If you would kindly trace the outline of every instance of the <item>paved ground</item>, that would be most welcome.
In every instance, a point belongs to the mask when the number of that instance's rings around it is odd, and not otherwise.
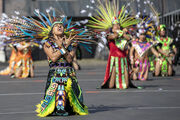
[[[83,65],[82,70],[78,72],[77,76],[80,84],[84,92],[85,103],[89,108],[89,116],[78,116],[58,117],[54,117],[38,118],[34,112],[35,106],[41,99],[43,97],[45,84],[48,71],[48,67],[43,65],[35,68],[35,78],[21,79],[12,79],[7,76],[0,76],[0,120],[40,120],[38,119],[47,120],[104,120],[180,120],[180,71],[178,71],[180,67],[177,67],[177,74],[175,77],[157,78],[150,77],[149,81],[143,82],[135,81],[134,84],[145,87],[144,89],[140,90],[134,89],[122,90],[118,90],[112,89],[106,90],[96,89],[102,82],[104,77],[105,67],[102,63],[101,65]],[[5,64],[1,64],[0,69],[4,68]]]

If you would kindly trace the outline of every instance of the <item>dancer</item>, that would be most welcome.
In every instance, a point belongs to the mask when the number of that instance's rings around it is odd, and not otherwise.
[[[27,42],[29,43],[22,41],[24,42],[17,43],[16,48],[17,46],[17,56],[19,56],[15,58],[16,63],[15,64],[14,69],[14,73],[11,73],[11,77],[21,78],[34,77],[34,71],[33,62],[31,54],[31,50],[30,48],[32,43],[31,42]]]
[[[126,6],[123,6],[120,11],[119,7],[119,3],[114,0],[112,4],[108,1],[107,0],[104,6],[103,2],[99,1],[98,12],[99,10],[97,17],[92,17],[92,20],[89,21],[90,23],[89,27],[106,31],[109,29],[111,29],[109,34],[107,36],[108,43],[110,51],[109,54],[104,81],[101,87],[102,88],[108,88],[127,89],[131,84],[129,77],[129,72],[128,61],[127,57],[126,50],[127,41],[131,38],[126,34],[127,30],[126,28],[130,26],[138,23],[138,22],[132,15],[131,17],[127,15],[126,16],[125,10],[126,12]]]
[[[11,55],[9,59],[9,64],[5,69],[0,71],[0,75],[12,75],[10,74],[15,72],[14,71],[15,60],[17,56],[18,58],[17,54],[17,50],[16,46],[15,46],[11,44],[8,46],[10,46],[12,50]]]
[[[77,82],[77,78],[76,77],[75,72],[72,66],[73,60],[75,53],[76,46],[72,46],[71,41],[71,40],[76,36],[67,38],[64,34],[64,27],[61,21],[55,22],[51,27],[51,31],[52,35],[49,41],[46,41],[44,45],[44,50],[48,57],[49,64],[50,68],[49,74],[48,81],[50,85],[46,85],[46,94],[45,99],[41,105],[38,105],[38,108],[42,110],[47,109],[46,111],[51,110],[53,106],[55,110],[53,110],[56,115],[61,115],[65,116],[69,114],[70,112],[74,112],[80,115],[88,115],[87,108],[83,103],[82,93],[80,87]],[[46,106],[46,99],[48,99],[50,95],[49,94],[50,91],[54,92],[54,97],[50,102],[48,106]],[[38,111],[40,116],[44,114],[46,114],[41,111]],[[50,105],[53,101],[55,104],[54,106]]]
[[[161,57],[156,59],[155,76],[159,76],[161,74],[163,76],[172,76],[174,74],[173,65],[173,61],[175,57],[176,53],[177,55],[177,50],[175,46],[174,44],[173,46],[173,39],[167,36],[166,33],[166,26],[164,25],[160,25],[158,28],[159,37],[158,35],[156,38],[158,40],[159,44],[157,47],[158,51],[161,55]]]
[[[153,48],[153,42],[147,42],[146,36],[147,32],[147,30],[145,33],[145,29],[141,29],[142,32],[140,33],[139,38],[135,39],[137,40],[132,41],[132,46],[130,50],[130,61],[132,69],[132,76],[133,80],[137,80],[138,79],[142,81],[146,80],[148,79],[149,67],[150,67],[149,62],[149,58],[148,58],[150,51],[158,57],[159,55],[157,51]]]

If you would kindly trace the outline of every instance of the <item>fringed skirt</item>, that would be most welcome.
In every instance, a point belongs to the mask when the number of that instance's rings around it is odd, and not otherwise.
[[[42,100],[40,104],[37,105],[37,110],[35,111],[39,114],[36,114],[40,117],[45,117],[49,115],[55,115],[66,116],[72,114],[83,115],[87,115],[88,113],[88,108],[83,103],[83,98],[82,91],[79,85],[78,84],[74,69],[71,67],[59,67],[55,68],[51,68],[48,75],[48,78],[46,86],[44,99]]]
[[[128,74],[129,73],[128,64],[127,58],[125,57],[119,57],[109,56],[108,60],[108,64],[107,64],[105,76],[104,81],[101,87],[102,88],[108,88],[108,86],[110,78],[112,71],[113,66],[115,66],[116,76],[115,83],[115,87],[119,89],[127,89],[129,86],[130,85],[126,82],[125,77],[125,68],[124,70],[125,66]]]
[[[137,59],[135,62],[135,67],[139,69],[140,70],[136,73],[139,75],[137,75],[139,80],[143,80],[141,81],[145,80],[144,77],[145,73],[148,72],[150,65],[147,59],[144,60],[144,61]]]
[[[33,66],[33,62],[31,54],[31,50],[27,50],[29,51],[24,53],[22,52],[18,52],[17,56],[15,60],[14,72],[16,73],[18,70],[18,69],[22,68],[22,72],[20,76],[18,77],[21,78],[26,78],[30,76],[30,73]]]

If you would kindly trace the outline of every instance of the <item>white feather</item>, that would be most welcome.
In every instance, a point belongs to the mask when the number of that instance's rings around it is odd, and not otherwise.
[[[50,9],[46,9],[46,12],[49,13],[50,11]]]
[[[94,0],[90,0],[90,2],[94,4],[96,2]]]
[[[91,17],[92,15],[92,13],[90,13],[89,12],[88,17]]]
[[[35,12],[39,14],[40,13],[39,9],[35,9]]]
[[[80,13],[82,14],[88,12],[85,10],[81,10]]]
[[[91,6],[87,5],[86,4],[86,8],[89,8]]]
[[[19,11],[15,11],[13,12],[17,15],[20,15],[20,12]]]

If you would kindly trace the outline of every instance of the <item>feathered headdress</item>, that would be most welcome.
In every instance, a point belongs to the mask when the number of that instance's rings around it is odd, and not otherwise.
[[[74,24],[70,21],[72,21],[72,17],[68,20],[66,16],[61,13],[56,15],[56,11],[57,12],[54,8],[49,8],[51,9],[46,10],[47,15],[41,12],[37,9],[34,12],[34,13],[37,18],[37,19],[30,17],[26,17],[24,16],[20,17],[16,17],[10,18],[0,27],[1,35],[5,34],[5,35],[10,38],[3,41],[6,43],[16,42],[27,41],[40,41],[45,40],[49,38],[49,34],[52,28],[56,23],[60,23],[63,24],[64,28],[64,34],[68,36],[71,34],[71,36],[77,35],[76,36],[74,39],[74,42],[77,42],[83,44],[85,43],[86,44],[93,42],[95,41],[93,41],[88,39],[87,30],[84,28],[79,28],[75,27],[78,25],[75,23]]]
[[[162,31],[166,29],[166,25],[162,24],[157,27],[158,32],[159,34],[161,30]]]
[[[93,28],[100,29],[105,29],[105,30],[112,27],[113,24],[115,24],[119,23],[121,27],[125,28],[132,25],[137,24],[139,21],[132,16],[130,16],[130,13],[126,13],[126,7],[128,6],[123,6],[120,10],[119,7],[119,2],[115,0],[113,0],[113,3],[112,3],[108,0],[104,3],[99,0],[99,5],[97,7],[97,15],[93,17],[92,18],[91,16],[92,20],[89,20],[89,24],[90,23],[88,26]]]
[[[155,33],[156,28],[155,30],[156,26],[155,27],[154,22],[151,17],[146,17],[143,19],[142,20],[138,25],[137,23],[137,36],[139,37],[140,34],[145,34],[147,38],[153,38]]]
[[[137,15],[136,15],[138,20],[139,18],[141,21],[141,22],[137,24],[137,36],[138,38],[140,34],[144,33],[146,36],[146,38],[153,39],[151,38],[155,37],[156,31],[156,29],[159,24],[159,14],[153,6],[152,2],[151,4],[150,1],[144,1],[145,8],[144,12],[145,11],[147,10],[145,9],[149,9],[150,13],[148,14],[146,11],[145,14],[142,13],[142,14],[139,11]],[[141,15],[140,17],[140,13]]]

